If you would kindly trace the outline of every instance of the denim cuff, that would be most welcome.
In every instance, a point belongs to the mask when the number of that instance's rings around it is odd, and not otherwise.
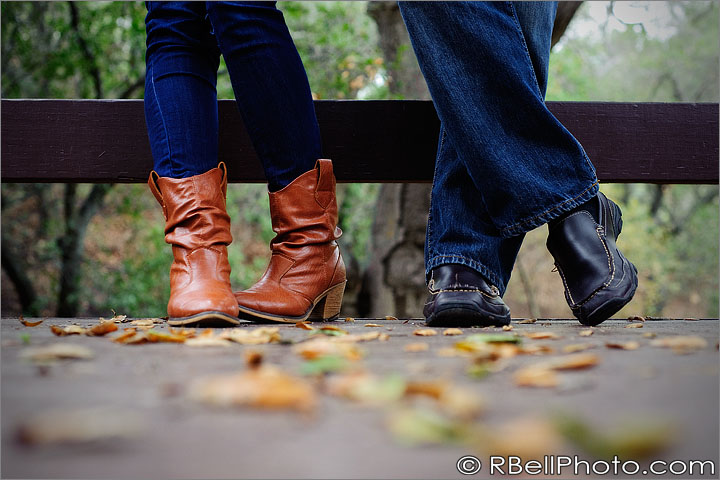
[[[503,238],[507,238],[523,234],[543,225],[595,197],[599,191],[599,183],[596,178],[593,183],[579,194],[569,199],[551,206],[538,214],[521,220],[507,227],[500,229],[500,233]]]
[[[432,269],[441,265],[450,264],[461,264],[469,267],[475,270],[480,274],[500,291],[500,296],[504,295],[506,289],[506,285],[504,285],[497,274],[493,272],[487,267],[481,263],[466,257],[458,255],[436,255],[428,260],[426,263],[426,284],[429,280],[430,274]]]

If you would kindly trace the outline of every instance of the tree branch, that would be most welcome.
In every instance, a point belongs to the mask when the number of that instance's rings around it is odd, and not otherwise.
[[[97,100],[98,99],[104,98],[100,70],[97,64],[97,60],[95,56],[91,51],[85,39],[81,33],[79,23],[79,13],[74,1],[68,1],[71,17],[71,25],[77,38],[79,45],[85,56],[94,85]]]

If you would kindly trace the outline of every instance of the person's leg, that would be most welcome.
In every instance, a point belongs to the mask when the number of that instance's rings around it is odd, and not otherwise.
[[[227,257],[227,245],[231,243],[230,222],[225,206],[227,174],[224,164],[217,164],[217,106],[215,82],[219,53],[207,21],[204,4],[192,2],[148,2],[145,106],[146,120],[155,169],[148,180],[149,187],[161,206],[166,220],[165,241],[172,245],[174,259],[170,271],[171,292],[168,307],[171,324],[188,325],[224,326],[237,324],[238,308],[229,282],[230,268]]]
[[[460,160],[467,169],[466,189],[476,189],[483,202],[484,214],[500,235],[515,244],[515,237],[549,221],[564,218],[577,211],[586,210],[597,224],[601,224],[597,196],[598,184],[594,169],[581,146],[548,110],[544,103],[551,33],[556,7],[554,2],[400,2],[401,11],[439,116]],[[610,258],[610,272],[601,282],[597,276],[592,283],[602,289],[611,285],[616,268]],[[514,248],[502,248],[499,242],[498,251],[504,251],[502,264],[511,266],[518,251]],[[572,259],[555,260],[559,267],[582,263],[582,251]],[[455,209],[442,212],[453,219],[461,208],[473,208],[469,203],[455,202]],[[589,321],[576,307],[578,302],[567,299],[580,321]],[[489,244],[487,231],[479,230],[478,244]],[[618,264],[619,270],[629,272],[631,264]],[[633,289],[622,297],[625,303],[632,297]]]
[[[309,319],[328,319],[339,315],[346,280],[344,264],[336,241],[342,233],[337,225],[338,209],[335,193],[335,180],[331,160],[322,159],[319,129],[307,77],[282,15],[273,2],[208,2],[209,17],[230,74],[238,106],[256,151],[263,165],[270,190],[269,197],[273,229],[277,234],[271,243],[272,257],[269,265],[259,282],[247,290],[235,294],[242,318],[259,321],[295,322]]]
[[[307,76],[284,20],[283,15],[275,6],[275,2],[207,2],[209,15],[219,47],[227,65],[238,106],[255,149],[263,165],[270,191],[276,191],[286,186],[300,175],[312,169],[317,159],[321,157],[321,139]]]

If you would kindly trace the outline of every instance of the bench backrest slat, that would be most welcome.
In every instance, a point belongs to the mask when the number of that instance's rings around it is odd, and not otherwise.
[[[1,122],[2,146],[2,182],[145,182],[152,165],[145,124],[142,100],[2,100]],[[562,102],[548,102],[549,108],[582,143],[597,169],[600,180],[604,182],[688,183],[718,184],[718,104]],[[430,101],[316,101],[316,109],[323,139],[324,155],[334,160],[336,175],[340,182],[429,182],[432,177],[439,122]],[[231,182],[264,182],[263,173],[233,100],[219,101],[220,128],[219,157],[228,164]]]

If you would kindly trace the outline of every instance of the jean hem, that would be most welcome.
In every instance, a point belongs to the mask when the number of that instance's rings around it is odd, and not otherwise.
[[[595,197],[599,190],[599,181],[596,179],[592,184],[580,193],[569,199],[556,204],[533,216],[519,221],[510,226],[499,229],[502,237],[507,238],[523,234],[543,225]]]
[[[449,255],[435,255],[426,262],[426,283],[429,279],[430,275],[432,269],[442,265],[451,264],[462,264],[475,270],[488,280],[491,284],[498,288],[501,296],[504,295],[506,287],[500,280],[499,276],[483,264],[477,261],[461,255],[453,254]]]

